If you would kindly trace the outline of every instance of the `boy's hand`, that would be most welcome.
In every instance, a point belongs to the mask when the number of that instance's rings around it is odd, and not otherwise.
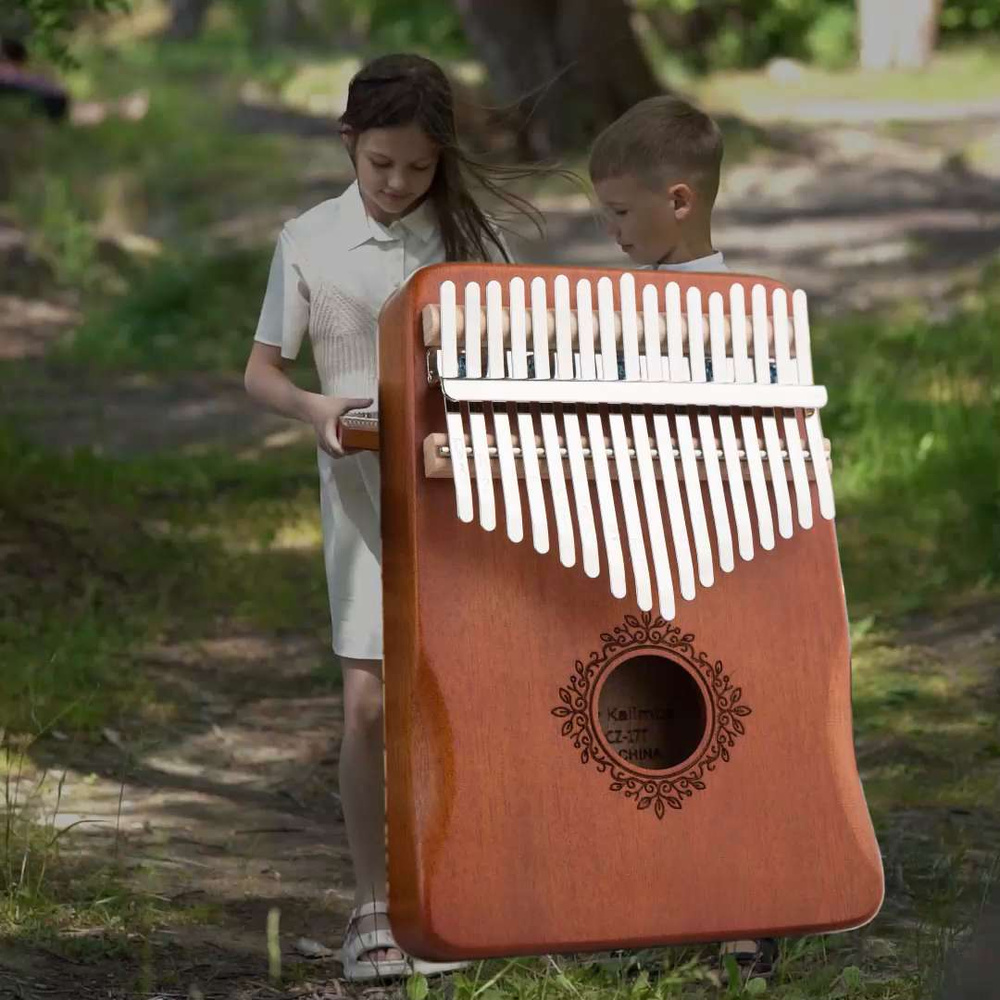
[[[340,440],[340,420],[343,414],[351,410],[368,408],[373,402],[372,398],[319,397],[311,409],[312,424],[315,430],[320,448],[333,457],[337,458],[353,453],[355,449],[345,450]]]

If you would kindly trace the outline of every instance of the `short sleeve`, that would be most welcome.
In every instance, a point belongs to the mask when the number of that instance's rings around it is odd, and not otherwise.
[[[280,347],[283,358],[293,359],[298,355],[303,336],[309,325],[309,292],[297,256],[296,244],[285,228],[282,232],[277,243],[272,260],[265,294],[255,335],[255,341]]]

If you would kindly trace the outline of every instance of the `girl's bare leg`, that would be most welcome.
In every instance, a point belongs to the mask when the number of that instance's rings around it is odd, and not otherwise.
[[[384,901],[386,897],[385,810],[384,805],[384,747],[381,661],[341,658],[344,696],[345,724],[339,766],[340,791],[349,845],[355,872],[355,906],[374,900]],[[364,956],[372,961],[395,961],[403,956],[394,949],[379,949]],[[362,933],[375,930],[378,919],[385,928],[385,915],[380,917],[368,916],[359,921],[358,930]]]

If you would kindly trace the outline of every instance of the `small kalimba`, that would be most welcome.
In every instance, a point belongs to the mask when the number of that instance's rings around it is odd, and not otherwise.
[[[404,950],[431,959],[585,951],[847,929],[871,920],[884,894],[881,861],[856,768],[852,744],[849,640],[835,532],[828,456],[818,417],[827,392],[813,384],[805,297],[769,280],[742,276],[447,264],[420,269],[386,304],[380,318],[378,442],[381,450],[389,896],[391,925]],[[372,415],[345,420],[345,445],[373,445]]]

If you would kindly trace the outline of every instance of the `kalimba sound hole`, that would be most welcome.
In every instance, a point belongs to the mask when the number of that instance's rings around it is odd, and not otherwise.
[[[639,655],[631,658],[612,668],[601,689],[598,701],[598,721],[608,747],[633,768],[655,771],[679,766],[693,755],[703,740],[708,718],[706,699],[701,685],[686,668],[668,657],[656,655]]]

